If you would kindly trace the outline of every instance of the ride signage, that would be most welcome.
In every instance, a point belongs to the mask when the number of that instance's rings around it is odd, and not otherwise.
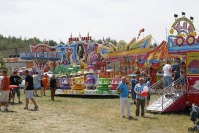
[[[92,40],[92,37],[90,36],[86,36],[88,37],[72,37],[68,39],[69,42],[73,42],[82,41],[87,41]]]

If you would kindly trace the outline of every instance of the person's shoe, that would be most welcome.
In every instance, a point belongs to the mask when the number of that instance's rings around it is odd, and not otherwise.
[[[131,116],[129,116],[128,119],[133,119],[133,117]]]
[[[124,116],[122,116],[122,118],[127,118]]]
[[[24,107],[24,110],[28,110],[28,108],[26,107]]]
[[[37,106],[35,106],[34,109],[34,111],[37,111],[39,107]]]
[[[22,104],[22,102],[20,101],[17,103]]]
[[[5,111],[9,111],[7,107],[6,106]]]
[[[16,103],[14,102],[10,102],[11,105],[14,105]]]
[[[176,95],[172,94],[169,96],[173,97]]]
[[[37,95],[36,93],[36,97],[40,97]]]
[[[165,96],[166,98],[170,98],[172,96],[170,94],[166,94]]]

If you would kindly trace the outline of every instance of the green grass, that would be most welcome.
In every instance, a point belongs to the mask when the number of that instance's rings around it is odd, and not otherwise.
[[[22,93],[22,100],[23,104],[10,105],[10,112],[0,112],[1,123],[0,130],[1,133],[7,132],[12,133],[10,132],[30,133],[28,132],[39,133],[55,133],[53,132],[63,133],[68,132],[77,133],[81,132],[82,133],[127,133],[186,133],[188,127],[194,125],[189,119],[189,115],[182,113],[156,114],[150,113],[146,113],[146,118],[139,117],[138,119],[128,120],[129,119],[120,118],[120,109],[119,98],[96,98],[62,97],[55,97],[55,101],[50,101],[50,94],[47,90],[47,96],[39,97],[35,98],[39,106],[39,111],[32,111],[34,106],[31,102],[29,106],[29,111],[23,110],[24,104],[24,96]],[[133,118],[135,115],[135,105],[131,105],[131,110]],[[152,95],[152,99],[156,96]]]

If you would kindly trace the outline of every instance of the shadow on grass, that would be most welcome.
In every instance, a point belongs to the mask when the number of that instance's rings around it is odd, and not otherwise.
[[[17,103],[13,102],[15,103],[11,102],[10,101],[10,105],[22,105],[24,103]]]
[[[8,111],[0,111],[0,112],[5,113],[16,113],[17,111],[10,110]]]
[[[190,116],[190,107],[186,107],[184,110],[174,111],[173,112],[161,113],[164,115],[183,115]]]
[[[163,115],[184,115],[189,116],[190,114],[190,108],[192,108],[187,106],[184,110],[175,111],[167,112],[152,112],[148,111],[150,112],[147,111],[147,113],[153,114],[156,115],[160,114]]]
[[[153,119],[159,119],[156,117],[149,116],[145,116],[141,118]]]
[[[93,99],[118,99],[119,97],[120,96],[108,95],[55,95],[58,97],[65,97],[76,98],[80,98]]]
[[[28,109],[28,111],[32,111],[35,112],[40,110],[36,110],[36,111],[33,109]]]
[[[138,121],[138,118],[133,117],[132,119],[128,119],[131,120]]]

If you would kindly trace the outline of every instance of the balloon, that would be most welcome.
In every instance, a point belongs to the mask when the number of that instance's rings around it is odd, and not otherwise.
[[[146,97],[147,96],[147,92],[146,91],[142,91],[141,94],[142,97]]]
[[[14,85],[10,85],[9,88],[18,88],[20,86]]]
[[[143,91],[149,92],[147,91],[149,90],[148,86],[144,86]]]

